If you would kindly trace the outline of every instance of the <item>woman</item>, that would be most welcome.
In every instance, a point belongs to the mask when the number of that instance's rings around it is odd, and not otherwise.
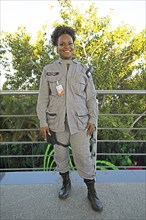
[[[93,132],[97,116],[96,107],[96,92],[91,75],[87,75],[87,67],[83,64],[73,57],[74,50],[75,32],[71,27],[63,26],[56,27],[51,36],[52,42],[56,48],[60,58],[45,66],[41,78],[37,106],[37,114],[40,121],[40,127],[42,135],[46,141],[49,135],[54,146],[54,158],[59,172],[62,177],[63,181],[62,187],[59,193],[59,199],[65,199],[68,197],[71,187],[71,181],[69,175],[69,144],[72,148],[74,161],[79,175],[83,178],[88,190],[88,198],[91,203],[92,208],[97,211],[102,211],[103,207],[96,193],[95,186],[94,188],[95,183],[96,171],[91,158],[90,147],[89,149],[90,144],[89,140]]]

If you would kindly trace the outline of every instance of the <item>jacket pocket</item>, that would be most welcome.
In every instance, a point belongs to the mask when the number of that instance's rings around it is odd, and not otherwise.
[[[47,122],[50,129],[51,128],[53,127],[53,129],[56,124],[57,120],[57,113],[51,112],[47,112],[46,114],[47,118]]]
[[[74,84],[72,85],[73,87],[74,93],[80,96],[86,97],[85,96],[86,82],[84,77],[79,77],[79,78],[75,80]]]
[[[80,130],[84,130],[86,128],[89,116],[88,118],[88,114],[84,113],[86,114],[82,114],[78,113],[76,114],[77,116],[77,121],[78,129]]]
[[[59,72],[48,72],[46,73],[47,77],[47,80],[50,82],[54,82],[59,79],[60,75]]]
[[[58,94],[56,89],[57,83],[58,81],[58,84],[61,78],[61,74],[60,76],[59,72],[47,72],[47,79],[49,87],[50,95],[57,95]]]

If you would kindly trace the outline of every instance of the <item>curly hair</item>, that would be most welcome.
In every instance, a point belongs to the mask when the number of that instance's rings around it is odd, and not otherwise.
[[[66,26],[57,26],[53,32],[51,36],[52,43],[55,47],[56,46],[58,45],[58,39],[61,35],[66,34],[70,35],[72,37],[73,41],[74,42],[76,38],[75,34],[75,30],[73,28]]]

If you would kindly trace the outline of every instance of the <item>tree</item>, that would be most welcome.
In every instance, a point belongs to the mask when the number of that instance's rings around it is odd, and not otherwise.
[[[119,26],[114,30],[111,31],[110,26],[110,16],[108,15],[104,17],[98,17],[98,9],[95,4],[91,4],[88,9],[84,12],[79,11],[79,8],[71,6],[71,1],[59,1],[61,6],[62,6],[60,12],[62,19],[62,23],[74,27],[77,32],[76,49],[76,56],[83,62],[93,66],[94,68],[93,76],[96,89],[105,90],[115,90],[119,89],[123,90],[134,89],[145,89],[145,80],[146,74],[144,66],[145,64],[145,55],[144,51],[146,40],[144,36],[146,30],[142,30],[139,34],[135,34],[133,29],[128,25]],[[108,95],[98,97],[99,101],[99,112],[104,113],[140,113],[145,113],[145,96],[129,96]],[[120,119],[117,117],[112,117],[106,118],[99,119],[99,126],[116,127],[131,127],[132,125],[145,126],[144,117],[140,117],[136,124],[132,124],[136,119],[135,117],[131,117],[126,120]],[[146,138],[143,132],[135,132],[127,130],[115,132],[110,130],[105,132],[99,132],[99,138],[104,139],[131,139],[135,138],[140,139]],[[55,26],[61,23],[56,22]]]
[[[7,115],[7,117],[1,118],[1,128],[4,129],[12,129],[11,131],[1,133],[4,134],[0,136],[0,141],[11,141],[15,142],[24,140],[27,141],[37,141],[39,136],[37,131],[29,130],[30,129],[39,129],[38,124],[38,120],[36,117],[35,109],[34,107],[36,104],[36,96],[26,96],[22,95],[16,96],[8,96],[10,95],[1,98],[1,105],[2,107],[0,113],[2,115]],[[13,131],[13,129],[29,129],[26,131]]]
[[[55,57],[55,53],[50,43],[48,44],[46,36],[45,27],[40,31],[38,31],[38,33],[36,41],[34,42],[29,33],[27,32],[25,27],[19,27],[17,32],[15,34],[7,33],[3,33],[2,36],[2,43],[3,45],[1,50],[2,62],[3,65],[5,70],[5,76],[7,80],[3,87],[4,90],[23,90],[38,89],[39,85],[40,76],[42,72],[42,70],[45,64],[49,62]],[[11,58],[13,60],[10,62]],[[13,71],[13,74],[10,72]]]

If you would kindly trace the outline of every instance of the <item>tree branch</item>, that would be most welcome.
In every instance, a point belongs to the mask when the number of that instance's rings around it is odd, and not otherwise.
[[[129,131],[133,128],[136,123],[145,115],[146,111],[144,111],[133,123],[130,127]]]

